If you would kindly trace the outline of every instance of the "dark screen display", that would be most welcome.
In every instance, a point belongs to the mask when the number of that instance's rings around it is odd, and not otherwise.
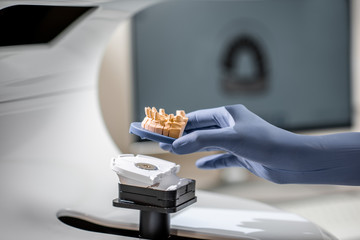
[[[37,44],[48,43],[61,33],[70,25],[81,16],[93,8],[94,7],[51,6],[23,5],[18,5],[9,7],[0,10],[0,46],[9,46],[20,45]]]

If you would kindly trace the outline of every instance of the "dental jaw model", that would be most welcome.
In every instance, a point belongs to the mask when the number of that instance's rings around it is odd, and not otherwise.
[[[175,174],[179,172],[180,166],[174,163],[160,159],[143,155],[123,154],[111,160],[111,168],[117,173],[119,180],[119,197],[113,200],[113,206],[116,207],[140,210],[139,237],[149,239],[168,239],[170,236],[170,213],[175,213],[191,205],[197,201],[195,194],[195,181],[191,179],[180,178]],[[130,124],[129,132],[138,136],[143,139],[147,139],[155,142],[159,142],[171,144],[178,138],[182,136],[188,119],[183,110],[176,111],[176,115],[170,114],[166,114],[164,109],[159,109],[146,107],[145,112],[146,116],[142,122],[134,122]]]
[[[141,124],[141,127],[147,130],[161,135],[166,136],[173,138],[178,138],[182,136],[188,119],[185,114],[185,111],[181,110],[176,110],[176,115],[172,114],[166,114],[164,109],[159,109],[159,113],[155,107],[149,108],[151,107],[145,107],[145,113],[146,117],[144,119]]]

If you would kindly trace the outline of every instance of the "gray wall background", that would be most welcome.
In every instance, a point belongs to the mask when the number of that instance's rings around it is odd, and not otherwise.
[[[183,109],[187,112],[199,109],[239,103],[246,105],[249,109],[277,126],[289,129],[297,129],[349,125],[351,117],[350,91],[349,18],[348,2],[343,0],[268,0],[266,1],[177,1],[159,4],[137,14],[133,20],[135,99],[135,118],[138,122],[144,117],[143,108],[147,106],[163,107],[169,112],[173,112],[177,109]],[[234,38],[244,35],[251,36],[261,47],[267,67],[267,86],[259,91],[226,92],[222,87],[223,72],[221,62],[225,49]],[[253,56],[245,51],[239,55],[236,66],[240,75],[251,75],[254,71]]]

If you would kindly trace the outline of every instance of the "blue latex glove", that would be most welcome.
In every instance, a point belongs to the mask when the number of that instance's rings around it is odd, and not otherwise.
[[[300,183],[323,184],[356,185],[360,185],[360,133],[345,133],[316,136],[311,136],[296,134],[273,126],[250,111],[242,105],[232,105],[223,107],[196,111],[188,114],[189,120],[185,130],[190,133],[174,141],[172,145],[166,144],[161,144],[161,148],[177,154],[186,154],[201,151],[207,151],[220,150],[226,153],[207,156],[198,160],[196,164],[199,168],[210,169],[229,167],[242,167],[247,169],[255,175],[276,183]]]

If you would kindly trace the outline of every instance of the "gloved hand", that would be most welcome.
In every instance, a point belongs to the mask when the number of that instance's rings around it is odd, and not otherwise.
[[[196,164],[199,168],[210,169],[229,167],[243,167],[258,176],[277,183],[301,183],[324,184],[360,185],[360,133],[345,133],[317,136],[309,136],[292,133],[274,126],[257,116],[242,105],[233,105],[222,107],[197,111],[187,114],[189,120],[185,130],[187,134],[174,141],[172,145],[166,144],[159,144],[163,149],[178,154],[186,154],[201,151],[207,151],[220,150],[226,153],[207,156],[198,160]]]

